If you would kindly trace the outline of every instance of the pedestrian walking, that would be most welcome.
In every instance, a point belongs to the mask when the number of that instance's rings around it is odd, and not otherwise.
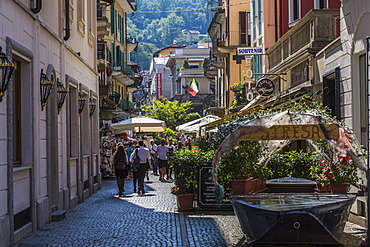
[[[167,175],[166,178],[168,181],[172,181],[172,171],[171,160],[174,154],[177,150],[176,146],[173,145],[173,140],[171,139],[170,138],[168,144],[167,148],[168,146],[169,158],[169,162],[166,172]]]
[[[132,163],[135,158],[137,154],[138,155],[140,159],[140,164],[139,169],[135,172],[134,173],[134,181],[136,176],[138,183],[138,194],[140,195],[145,193],[144,186],[144,180],[146,171],[149,169],[149,165],[150,155],[149,149],[146,148],[143,141],[139,141],[139,148],[136,148],[133,154],[131,155],[130,160]],[[135,189],[136,185],[134,182],[134,187]]]
[[[129,169],[128,160],[126,152],[122,143],[120,142],[117,147],[115,152],[112,157],[113,164],[115,172],[116,180],[117,178],[118,194],[120,198],[123,194],[124,190],[124,186],[125,178],[127,177]]]
[[[158,175],[157,159],[156,158],[157,145],[156,145],[154,140],[152,138],[150,141],[150,148],[151,162],[153,170],[153,175]]]
[[[160,178],[159,176],[159,181],[164,182],[164,177],[166,173],[169,163],[169,151],[167,145],[166,147],[166,143],[165,139],[161,139],[161,145],[157,146],[157,150],[156,155],[157,159],[157,163],[159,170]]]

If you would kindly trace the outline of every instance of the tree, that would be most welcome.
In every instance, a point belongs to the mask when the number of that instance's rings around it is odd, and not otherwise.
[[[188,102],[180,103],[177,101],[172,102],[165,99],[161,101],[154,99],[152,105],[142,105],[141,110],[145,112],[145,116],[165,121],[167,127],[175,131],[175,127],[190,121],[200,118],[200,114],[191,112],[192,108],[192,102]]]

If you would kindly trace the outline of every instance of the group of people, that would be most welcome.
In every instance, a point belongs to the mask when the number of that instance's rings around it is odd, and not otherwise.
[[[153,174],[159,176],[159,181],[163,182],[168,181],[173,181],[172,176],[172,170],[170,166],[170,162],[173,155],[178,149],[173,143],[173,139],[169,139],[168,146],[165,139],[161,139],[160,145],[156,145],[154,140],[152,139],[149,144],[149,148],[144,140],[130,142],[126,144],[119,142],[114,153],[111,158],[111,161],[115,170],[115,174],[117,179],[118,191],[119,197],[123,196],[125,178],[132,173],[134,189],[134,193],[138,193],[140,195],[145,194],[144,184],[145,174],[149,180],[148,173],[149,169],[153,168]],[[137,155],[140,160],[140,167],[136,170],[132,170],[132,165]],[[138,188],[135,186],[138,185]]]

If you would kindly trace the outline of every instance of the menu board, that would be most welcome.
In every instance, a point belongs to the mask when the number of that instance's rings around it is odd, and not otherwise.
[[[208,166],[203,165],[199,167],[199,187],[198,206],[200,209],[205,208],[210,209],[208,208],[222,209],[220,208],[228,209],[232,209],[231,205],[229,204],[225,204],[217,203],[215,194],[214,193],[215,184],[212,172],[212,166],[206,165]]]

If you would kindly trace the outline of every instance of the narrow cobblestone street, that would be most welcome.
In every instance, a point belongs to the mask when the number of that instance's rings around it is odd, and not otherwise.
[[[126,179],[124,197],[118,198],[115,178],[103,180],[103,188],[82,203],[67,211],[66,218],[60,221],[50,222],[44,227],[18,242],[15,246],[21,247],[26,246],[195,246],[243,246],[244,238],[237,219],[232,211],[198,212],[181,213],[177,211],[176,198],[169,192],[174,183],[159,182],[157,176],[150,176],[150,180],[145,184],[146,194],[139,196],[133,193],[132,179]]]

